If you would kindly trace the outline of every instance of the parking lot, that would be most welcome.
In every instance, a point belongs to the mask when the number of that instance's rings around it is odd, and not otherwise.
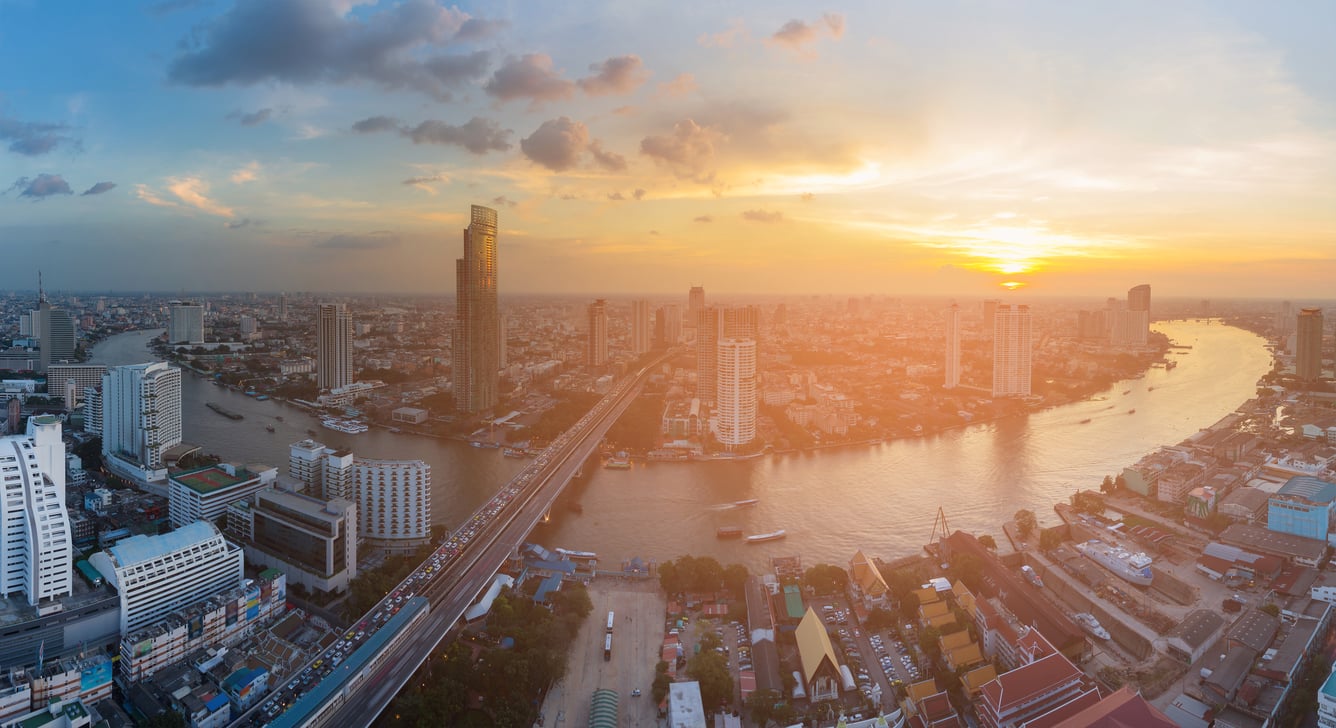
[[[924,679],[916,660],[917,648],[903,643],[895,631],[870,634],[859,625],[857,618],[843,598],[831,597],[814,599],[811,606],[821,615],[834,644],[841,651],[862,693],[870,698],[873,684],[880,686],[883,707],[893,705],[898,691],[904,685]]]
[[[595,690],[605,688],[616,691],[619,695],[618,726],[657,726],[657,710],[650,693],[663,636],[663,622],[667,603],[654,580],[635,582],[610,579],[595,579],[588,588],[593,607],[570,649],[565,677],[549,691],[540,712],[542,725],[566,728],[582,728],[588,724],[590,701]],[[604,642],[608,611],[614,612],[613,644],[610,659],[604,660]]]

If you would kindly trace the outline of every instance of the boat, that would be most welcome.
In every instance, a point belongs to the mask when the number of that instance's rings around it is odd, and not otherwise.
[[[1141,586],[1150,586],[1154,575],[1149,567],[1153,560],[1144,553],[1134,553],[1103,542],[1096,538],[1076,545],[1076,549],[1084,555],[1126,581]]]
[[[588,560],[596,560],[599,556],[594,552],[572,550],[561,548],[555,548],[554,551],[559,554],[567,557],[571,559]]]
[[[283,416],[279,415],[276,415],[274,419],[280,422],[283,422],[284,420]]]
[[[320,420],[323,427],[347,434],[360,434],[368,431],[369,427],[365,423],[352,419],[344,419],[332,417],[327,417]]]
[[[205,405],[210,409],[219,414],[232,420],[239,420],[244,419],[244,416],[238,413],[229,410],[216,403],[210,402]]]
[[[747,536],[745,540],[748,543],[759,543],[782,539],[786,536],[786,531],[783,529],[772,532]]]
[[[484,448],[485,446],[483,442],[477,441],[470,441],[470,446],[477,448]]]
[[[632,465],[629,458],[619,457],[611,457],[605,461],[603,467],[606,469],[623,470],[627,470],[631,469]]]
[[[390,427],[389,426],[388,431],[392,433],[400,433],[401,429],[397,427]]]
[[[1078,423],[1081,424],[1087,424],[1091,422],[1091,418],[1085,418]]]
[[[265,428],[268,432],[273,433],[276,431],[274,426],[272,425],[266,425]]]
[[[1168,360],[1165,366],[1166,370],[1171,370],[1175,368],[1178,364],[1178,362],[1174,360]]]
[[[716,537],[720,539],[727,539],[740,538],[743,533],[741,527],[733,526],[724,526],[716,529]]]
[[[1107,630],[1103,628],[1098,619],[1089,613],[1081,612],[1073,615],[1074,620],[1087,631],[1092,635],[1101,640],[1106,640],[1110,639],[1110,635]]]
[[[739,508],[752,506],[759,503],[759,499],[751,498],[753,499],[747,499],[736,501],[731,504],[734,508]]]
[[[1043,588],[1044,584],[1042,580],[1035,570],[1030,565],[1022,565],[1021,570],[1022,574],[1028,582],[1038,588]]]
[[[261,394],[256,397],[257,402],[258,401],[266,401],[270,399],[269,395]]]
[[[253,389],[248,389],[243,392],[247,396],[253,397],[257,395],[257,391]]]
[[[1134,409],[1129,409],[1127,413],[1130,415],[1131,414],[1135,414],[1136,410],[1133,408]]]
[[[1131,392],[1131,390],[1125,390],[1123,393],[1123,395],[1129,395]]]
[[[1147,392],[1153,391],[1156,388],[1153,386],[1151,386],[1147,388]]]
[[[503,456],[510,458],[522,458],[526,456],[523,451],[512,447],[507,447],[503,449]]]

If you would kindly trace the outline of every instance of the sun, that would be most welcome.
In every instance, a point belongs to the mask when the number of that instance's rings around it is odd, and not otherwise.
[[[1002,287],[1010,291],[1016,290],[1028,284],[1020,281],[1011,280],[998,284]]]

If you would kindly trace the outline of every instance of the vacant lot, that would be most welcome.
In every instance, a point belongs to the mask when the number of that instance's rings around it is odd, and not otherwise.
[[[542,709],[543,725],[564,728],[582,727],[588,724],[590,700],[594,691],[602,687],[619,693],[619,726],[657,726],[657,712],[651,696],[651,686],[664,631],[665,598],[659,590],[657,580],[630,582],[611,579],[598,579],[588,587],[594,610],[579,631],[569,655],[565,678],[550,691]],[[616,613],[611,660],[605,662],[603,652],[607,614],[610,610]],[[634,689],[641,690],[642,696],[631,697]]]

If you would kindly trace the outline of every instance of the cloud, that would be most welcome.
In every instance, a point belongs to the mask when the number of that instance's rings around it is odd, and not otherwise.
[[[273,108],[264,108],[251,112],[243,112],[239,110],[234,111],[228,114],[226,118],[232,120],[236,120],[240,125],[249,127],[259,125],[270,119],[274,112]]]
[[[800,199],[805,202],[812,201],[815,197],[814,193],[807,192],[800,195]]]
[[[116,183],[108,181],[98,182],[81,194],[81,196],[86,196],[99,195],[107,192],[117,187]]]
[[[59,175],[43,173],[34,178],[21,177],[11,186],[11,190],[18,189],[20,198],[29,198],[36,202],[52,196],[73,194],[69,184]]]
[[[512,132],[503,128],[495,121],[474,116],[469,122],[457,126],[438,120],[428,120],[411,129],[405,127],[400,130],[401,135],[409,138],[416,144],[452,145],[461,147],[474,154],[481,155],[493,150],[498,151],[508,151],[512,146],[509,140]]]
[[[624,171],[628,165],[627,160],[621,155],[604,149],[600,141],[591,138],[587,126],[583,123],[564,116],[544,122],[535,132],[520,142],[522,153],[532,161],[554,172],[560,172],[577,166],[587,151],[595,165],[609,171]]]
[[[819,19],[809,23],[799,19],[793,19],[787,22],[766,41],[769,45],[785,48],[809,56],[806,46],[814,42],[824,35],[834,39],[842,38],[845,28],[845,20],[842,14],[826,13]]]
[[[530,100],[530,108],[535,108],[546,102],[570,98],[574,93],[577,84],[563,78],[553,68],[552,58],[544,54],[527,54],[520,57],[509,57],[484,86],[485,92],[502,102],[525,98]]]
[[[235,184],[244,184],[258,180],[261,167],[259,161],[251,161],[242,167],[236,170],[230,177],[231,182]]]
[[[9,151],[27,156],[38,156],[51,152],[63,145],[80,148],[79,140],[65,133],[70,128],[66,124],[39,122],[26,122],[0,115],[0,142],[9,141]]]
[[[699,87],[693,74],[689,73],[682,73],[668,82],[662,82],[657,85],[656,95],[661,98],[671,98],[684,96],[697,91]]]
[[[142,184],[136,184],[136,197],[145,202],[152,205],[166,207],[179,207],[178,203],[163,198],[157,193],[146,185]]]
[[[744,211],[742,214],[743,219],[751,222],[772,223],[782,222],[784,213],[776,211],[775,212],[758,209]]]
[[[359,134],[368,133],[374,133],[398,129],[401,123],[398,119],[386,116],[378,115],[355,122],[351,127],[352,131]]]
[[[201,27],[196,36],[183,42],[185,49],[169,64],[168,79],[177,84],[200,87],[247,85],[276,81],[300,85],[317,82],[372,84],[388,90],[411,89],[441,100],[449,100],[451,90],[486,73],[489,57],[486,51],[457,55],[434,53],[459,40],[475,39],[485,27],[476,22],[467,28],[468,38],[459,36],[472,17],[456,8],[443,7],[430,0],[411,0],[381,8],[351,12],[356,3],[309,0],[239,0],[234,7]]]
[[[631,93],[646,82],[650,74],[644,67],[642,60],[637,55],[626,55],[609,58],[600,63],[590,65],[589,69],[595,74],[578,80],[577,84],[589,96],[616,95]]]
[[[141,200],[157,206],[170,207],[188,206],[213,215],[230,218],[235,216],[234,210],[223,205],[208,197],[209,184],[199,177],[172,177],[167,179],[167,190],[178,199],[179,203],[166,199],[157,192],[146,185],[136,185],[136,196]]]
[[[504,20],[493,20],[477,18],[469,18],[460,27],[455,36],[456,40],[469,42],[473,41],[484,40],[498,33],[503,29],[508,26],[508,22]]]
[[[492,199],[492,203],[498,206],[517,207],[518,202],[508,199],[505,195],[501,195]]]
[[[636,188],[633,193],[634,199],[638,201],[643,199],[647,193],[646,189],[640,188]]]
[[[700,125],[688,117],[675,123],[671,134],[648,136],[642,139],[640,147],[641,153],[669,167],[680,177],[700,178],[713,160],[716,143],[721,135],[712,129]]]
[[[697,44],[704,47],[731,48],[747,37],[747,29],[744,21],[740,19],[735,19],[730,22],[728,29],[714,34],[703,34],[697,38]]]
[[[225,222],[224,225],[227,229],[240,229],[251,224],[253,222],[248,218],[244,218],[239,220],[233,220]]]
[[[617,191],[618,192],[608,193],[606,198],[611,201],[624,201],[627,199],[621,192]]]
[[[699,223],[713,223],[713,218],[708,215],[702,215],[694,218],[692,222]]]
[[[399,242],[399,235],[389,231],[375,231],[364,234],[336,234],[315,242],[314,247],[333,250],[371,250],[384,249],[396,246]]]
[[[438,173],[436,174],[413,177],[403,180],[401,184],[407,186],[411,186],[422,190],[430,194],[435,195],[437,191],[431,186],[435,183],[449,183],[450,179],[445,175]]]

